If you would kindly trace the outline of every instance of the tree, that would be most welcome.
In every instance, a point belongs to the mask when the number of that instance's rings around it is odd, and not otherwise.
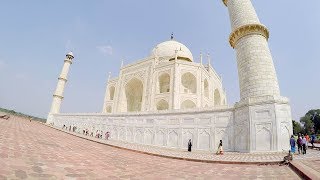
[[[304,133],[309,133],[307,134],[314,133],[319,133],[320,131],[320,109],[311,109],[313,110],[309,110],[305,115],[305,116],[300,118],[300,122],[303,123],[304,127]]]
[[[296,134],[301,133],[302,129],[301,124],[298,122],[294,120],[292,120],[293,130],[293,134]]]

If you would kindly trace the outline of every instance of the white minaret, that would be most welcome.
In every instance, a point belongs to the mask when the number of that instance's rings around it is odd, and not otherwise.
[[[280,96],[280,92],[277,78],[271,54],[268,45],[269,31],[260,21],[250,0],[222,0],[228,9],[231,23],[231,33],[229,37],[229,41],[231,46],[236,52],[240,91],[240,102],[235,104],[235,125],[233,129],[235,140],[235,151],[245,151],[243,152],[278,151],[289,150],[289,140],[292,133],[292,120],[290,107],[288,103],[288,99]]]
[[[223,0],[224,4],[228,7],[231,24],[232,32],[229,38],[230,45],[236,50],[240,90],[241,101],[251,97],[266,96],[280,96],[280,94],[277,77],[272,58],[268,45],[269,32],[267,28],[262,24],[260,22],[253,6],[250,0]]]
[[[47,120],[47,124],[52,124],[50,116],[52,114],[56,114],[60,112],[60,108],[63,97],[63,94],[65,86],[67,81],[67,77],[69,70],[71,64],[74,57],[72,52],[70,52],[66,54],[66,59],[65,57],[64,63],[60,76],[59,75],[57,86],[55,91],[53,95],[53,99],[50,112]]]

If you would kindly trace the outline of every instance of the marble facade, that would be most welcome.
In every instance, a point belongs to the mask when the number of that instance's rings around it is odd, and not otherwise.
[[[194,63],[191,51],[184,45],[172,39],[159,44],[151,51],[150,56],[131,64],[121,67],[119,77],[108,79],[103,108],[101,113],[73,114],[61,114],[59,110],[66,78],[60,78],[57,89],[52,105],[54,111],[49,113],[47,123],[60,127],[64,125],[77,127],[80,131],[87,128],[91,131],[99,130],[111,132],[111,138],[116,140],[162,147],[187,149],[187,139],[192,139],[195,150],[215,151],[218,145],[219,140],[223,140],[224,149],[228,151],[251,152],[276,152],[289,150],[289,139],[293,132],[292,125],[291,111],[288,99],[281,96],[276,73],[271,54],[268,45],[269,31],[260,21],[250,0],[222,0],[228,9],[231,22],[231,33],[229,38],[230,46],[236,50],[240,90],[240,100],[232,106],[227,105],[227,96],[222,85],[222,81],[210,64],[204,65],[200,56],[200,63]]]

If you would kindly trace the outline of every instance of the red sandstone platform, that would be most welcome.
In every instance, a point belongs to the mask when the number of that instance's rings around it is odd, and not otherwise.
[[[121,149],[90,141],[50,128],[42,124],[30,121],[15,116],[8,120],[0,120],[0,125],[1,129],[0,136],[0,179],[66,179],[70,178],[83,179],[192,179],[196,178],[205,179],[300,179],[300,177],[296,174],[287,166],[269,165],[263,165],[217,164],[187,161],[180,160],[149,155]]]

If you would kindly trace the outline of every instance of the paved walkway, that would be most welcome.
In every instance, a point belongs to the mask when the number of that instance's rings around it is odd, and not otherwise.
[[[30,122],[21,118],[14,117],[7,120],[0,120],[0,179],[67,179],[71,178],[82,179],[301,179],[288,166],[268,165],[251,165],[229,164],[217,164],[187,161],[152,156],[112,147],[83,139],[56,130],[35,122]]]

